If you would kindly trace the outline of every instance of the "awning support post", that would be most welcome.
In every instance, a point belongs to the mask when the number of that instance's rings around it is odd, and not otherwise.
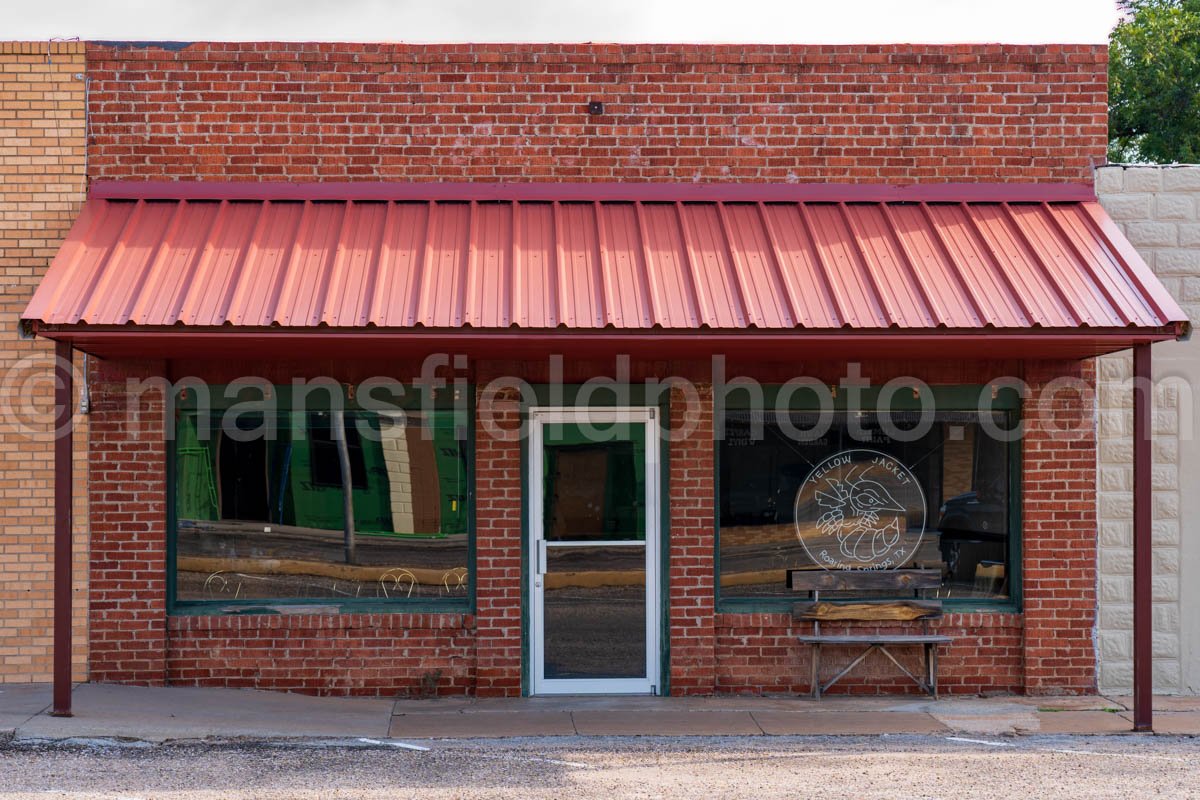
[[[1133,615],[1134,652],[1133,699],[1134,731],[1147,732],[1153,729],[1152,572],[1152,415],[1153,400],[1151,344],[1140,344],[1133,348]]]
[[[54,489],[54,568],[53,657],[53,698],[51,715],[56,716],[71,716],[72,664],[73,523],[73,427],[74,393],[72,362],[72,347],[69,342],[55,341]]]

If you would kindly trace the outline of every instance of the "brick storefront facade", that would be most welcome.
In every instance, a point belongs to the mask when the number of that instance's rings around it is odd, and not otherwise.
[[[425,46],[244,43],[161,47],[88,44],[88,177],[93,180],[685,181],[774,182],[1088,182],[1106,146],[1106,51],[1101,46]],[[334,694],[455,693],[514,695],[523,691],[521,445],[475,430],[475,600],[472,614],[167,616],[165,448],[151,433],[163,425],[161,400],[145,394],[131,418],[120,389],[127,377],[262,374],[277,380],[313,373],[314,365],[254,362],[241,363],[108,361],[93,370],[89,445],[91,678],[95,680],[258,687]],[[1095,454],[1093,397],[1060,394],[1051,407],[1027,405],[1024,416],[1032,431],[1023,451],[1023,587],[1021,610],[950,613],[938,625],[959,637],[942,659],[942,685],[947,692],[1084,693],[1095,690]],[[789,614],[719,612],[715,602],[715,517],[712,394],[705,371],[691,362],[634,362],[631,379],[678,374],[698,381],[702,412],[688,439],[669,444],[668,671],[672,694],[807,690],[808,664]],[[1092,377],[1088,363],[1035,362],[974,364],[877,363],[866,372],[876,381],[907,373],[935,384],[970,384],[1018,374],[1036,389],[1054,376]],[[544,363],[473,361],[470,380],[478,387],[499,374],[544,381]],[[855,692],[908,691],[880,657],[844,687]],[[766,382],[808,373],[839,377],[844,364],[738,365]],[[411,364],[322,365],[340,381],[353,372],[410,378]],[[511,397],[488,409],[503,423],[518,424],[522,407]],[[1084,429],[1083,437],[1058,439],[1042,426],[1049,418]],[[611,364],[573,363],[570,381],[611,372]],[[588,100],[604,101],[604,116],[586,114]],[[672,418],[683,401],[672,396]]]

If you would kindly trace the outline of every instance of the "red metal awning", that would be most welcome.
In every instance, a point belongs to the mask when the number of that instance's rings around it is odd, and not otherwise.
[[[838,350],[949,356],[948,347],[993,355],[1050,354],[1083,356],[1180,336],[1187,318],[1094,199],[1089,187],[1050,185],[828,186],[737,185],[224,184],[98,183],[23,316],[43,334],[100,354],[216,353],[245,341],[326,344],[332,354],[352,340],[403,349],[420,341],[431,348],[467,343],[531,350],[649,344],[665,352],[815,345]]]

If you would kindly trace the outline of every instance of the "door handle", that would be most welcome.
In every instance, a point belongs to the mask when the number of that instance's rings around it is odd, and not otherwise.
[[[537,554],[536,573],[539,577],[547,573],[547,544],[545,540],[538,540],[537,545]]]

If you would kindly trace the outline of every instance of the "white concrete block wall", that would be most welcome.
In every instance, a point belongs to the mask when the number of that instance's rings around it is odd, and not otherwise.
[[[1200,446],[1193,431],[1200,384],[1200,335],[1193,341],[1155,345],[1153,350],[1155,382],[1153,571],[1155,690],[1164,693],[1200,694]],[[1127,351],[1098,360],[1099,446],[1099,686],[1103,693],[1127,694],[1132,688],[1132,434],[1131,357]],[[1196,325],[1200,318],[1200,166],[1108,166],[1096,170],[1096,190],[1103,205]]]

